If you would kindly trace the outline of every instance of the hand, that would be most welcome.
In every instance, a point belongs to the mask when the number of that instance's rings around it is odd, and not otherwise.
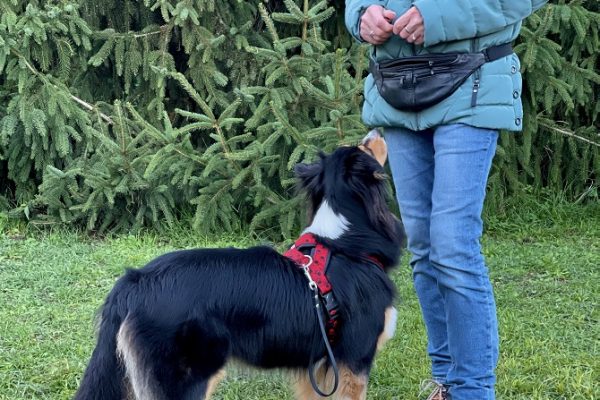
[[[393,33],[404,39],[409,43],[413,43],[419,45],[424,42],[424,22],[421,14],[417,8],[413,6],[404,14],[397,19],[393,26]]]
[[[385,42],[392,36],[393,30],[392,22],[396,15],[394,11],[384,9],[382,6],[376,5],[372,5],[367,8],[363,14],[360,21],[360,34],[362,39],[367,42],[374,45],[379,45]]]

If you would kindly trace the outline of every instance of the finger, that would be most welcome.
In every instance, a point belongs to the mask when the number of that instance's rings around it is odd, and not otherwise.
[[[393,25],[388,22],[385,18],[379,18],[376,23],[376,27],[378,28],[383,32],[389,33],[391,35],[393,31]]]
[[[416,39],[418,40],[415,40],[414,44],[418,45],[422,45],[424,42],[424,35],[421,36]]]
[[[417,16],[416,18],[411,19],[404,28],[399,34],[401,38],[406,39],[410,37],[418,29],[422,26],[422,21],[419,21]]]
[[[412,34],[406,38],[406,40],[407,42],[413,44],[411,43],[416,43],[417,40],[420,39],[421,36],[420,35]]]
[[[419,26],[413,33],[413,35],[417,37],[421,37],[424,36],[424,28],[423,26]]]
[[[371,25],[367,23],[361,23],[360,32],[362,38],[369,43],[374,44],[380,44],[388,40],[392,33],[384,31],[377,27],[371,27]]]
[[[410,33],[414,33],[423,26],[423,22],[417,15],[410,20],[405,29],[406,32]]]
[[[381,45],[385,43],[386,41],[387,40],[382,40],[372,39],[370,43],[374,45]]]
[[[387,39],[386,37],[385,39],[378,35],[374,34],[372,35],[367,35],[364,37],[363,38],[366,42],[375,45],[379,45],[384,43],[388,40]]]
[[[386,33],[382,34],[383,33],[373,33],[372,35],[368,35],[371,42],[378,42],[374,44],[381,44],[387,41],[391,35]]]
[[[410,43],[416,43],[418,39],[419,39],[423,36],[424,32],[424,29],[422,28],[418,28],[411,34],[407,36],[406,41]]]
[[[382,8],[381,14],[375,14],[373,21],[375,22],[375,25],[383,31],[391,33],[393,29],[393,26],[388,17],[395,18],[395,12],[388,10]]]
[[[386,19],[386,15],[393,18],[396,14],[390,10],[386,10],[381,6],[375,5],[368,8],[365,13],[361,18],[361,24],[365,23],[372,30],[377,32],[376,26],[380,30],[385,32],[389,32],[391,37],[392,28],[392,24]]]
[[[373,23],[368,21],[361,22],[361,33],[363,29],[367,34],[371,34],[381,36],[387,39],[392,35],[392,25],[385,20],[381,18],[377,23]]]
[[[395,17],[396,17],[396,13],[394,11],[386,9],[384,9],[383,13],[383,17],[391,24]]]
[[[375,31],[369,23],[362,21],[360,27],[360,34],[363,39],[364,40],[370,43],[374,34],[375,34]]]
[[[397,19],[394,25],[394,34],[399,35],[403,29],[404,30],[411,20],[416,16],[421,17],[421,16],[417,9],[413,6]]]
[[[400,34],[404,29],[410,20],[410,16],[407,16],[407,12],[397,19],[393,26],[393,33],[396,35]]]

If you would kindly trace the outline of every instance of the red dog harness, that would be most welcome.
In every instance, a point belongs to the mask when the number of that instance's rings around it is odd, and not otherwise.
[[[339,325],[338,316],[338,304],[333,294],[331,284],[327,277],[326,272],[330,257],[330,250],[322,244],[317,241],[316,236],[310,233],[305,233],[299,237],[289,250],[283,254],[301,267],[307,267],[310,277],[316,284],[320,296],[324,303],[324,308],[327,315],[326,329],[329,342],[333,343],[336,336],[336,331]],[[382,263],[375,256],[367,256],[367,259],[372,263],[383,269]]]
[[[317,241],[315,235],[306,232],[283,254],[303,269],[308,280],[310,289],[314,292],[314,301],[320,328],[334,375],[334,385],[331,393],[323,393],[318,386],[315,376],[315,363],[312,354],[310,359],[309,376],[313,388],[321,397],[329,397],[337,390],[339,382],[339,371],[330,344],[334,343],[336,338],[336,331],[339,324],[338,304],[333,294],[332,287],[326,274],[331,252],[327,247]],[[383,269],[382,264],[376,256],[366,256],[368,261]],[[327,322],[324,323],[321,313],[320,308],[324,308],[326,315]]]
[[[326,329],[328,338],[331,343],[334,341],[338,324],[338,305],[333,295],[331,284],[326,275],[326,271],[330,257],[330,250],[322,244],[317,242],[316,238],[312,233],[307,233],[300,236],[294,244],[284,255],[300,266],[307,266],[310,277],[316,283],[320,296],[324,302],[327,318]]]

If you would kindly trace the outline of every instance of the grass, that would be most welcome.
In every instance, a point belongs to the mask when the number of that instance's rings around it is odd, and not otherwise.
[[[498,369],[498,398],[516,400],[569,399],[600,399],[600,355],[598,351],[600,340],[600,206],[583,207],[560,204],[531,202],[507,211],[511,216],[488,216],[489,227],[484,238],[484,247],[496,293],[501,335],[501,357]],[[93,317],[108,291],[125,267],[140,266],[157,255],[176,248],[198,246],[246,246],[255,244],[257,240],[237,235],[229,235],[216,240],[195,237],[193,233],[179,229],[161,237],[155,234],[116,237],[99,240],[67,231],[37,233],[8,223],[0,216],[0,400],[67,399],[73,395],[94,344]],[[396,336],[378,357],[371,378],[369,399],[415,399],[420,381],[428,376],[428,364],[425,352],[425,334],[406,260],[393,274],[399,290],[399,320]],[[216,400],[249,399],[273,400],[292,398],[283,375],[233,370],[215,396]]]

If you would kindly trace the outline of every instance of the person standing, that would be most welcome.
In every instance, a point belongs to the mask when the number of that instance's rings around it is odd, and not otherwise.
[[[524,19],[545,4],[546,0],[346,0],[345,21],[350,34],[358,40],[372,45],[370,75],[366,77],[362,117],[365,125],[384,128],[389,151],[389,160],[401,214],[408,238],[414,285],[420,304],[428,338],[427,350],[430,359],[433,387],[428,399],[491,400],[495,398],[496,368],[499,344],[495,301],[480,243],[483,230],[482,213],[488,176],[496,148],[499,130],[520,131],[524,122],[521,100],[522,84],[519,61],[510,44],[518,35]]]

